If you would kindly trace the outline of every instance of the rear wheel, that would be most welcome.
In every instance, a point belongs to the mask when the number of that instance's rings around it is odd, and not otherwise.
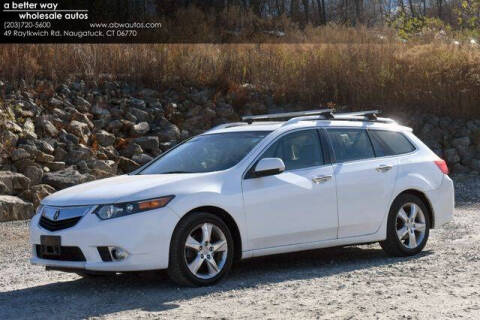
[[[429,236],[430,222],[428,210],[425,204],[418,196],[411,194],[401,194],[393,203],[389,213],[387,228],[387,237],[385,241],[380,242],[380,244],[387,254],[394,256],[410,256],[419,253],[425,246]]]
[[[204,286],[213,284],[225,276],[229,271],[232,265],[234,249],[232,236],[227,226],[221,219],[214,215],[209,213],[194,213],[181,221],[175,231],[172,240],[170,251],[170,259],[168,272],[171,279],[181,285],[193,286]]]

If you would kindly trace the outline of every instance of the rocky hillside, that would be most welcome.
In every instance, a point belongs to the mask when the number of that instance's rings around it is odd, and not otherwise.
[[[269,94],[261,94],[248,85],[235,92],[222,93],[209,88],[198,88],[182,86],[162,91],[135,87],[128,84],[105,81],[101,83],[78,81],[71,81],[55,87],[49,82],[38,82],[30,88],[24,84],[16,87],[0,81],[0,221],[30,218],[42,198],[58,190],[84,182],[130,172],[184,139],[202,132],[217,124],[240,120],[240,114],[272,113],[298,109],[291,106],[277,106]],[[407,124],[413,127],[439,155],[446,158],[455,172],[469,172],[480,168],[480,121],[420,115],[408,118]]]

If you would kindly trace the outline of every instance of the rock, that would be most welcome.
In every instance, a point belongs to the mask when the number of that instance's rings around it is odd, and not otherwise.
[[[79,171],[84,174],[90,172],[90,170],[88,166],[86,161],[84,160],[81,161],[76,164],[76,165]]]
[[[459,162],[460,161],[460,157],[456,149],[454,148],[444,149],[444,157],[448,164],[454,164]]]
[[[128,173],[133,171],[140,167],[140,165],[136,162],[125,157],[119,157],[118,164],[118,166],[123,172]]]
[[[52,171],[57,171],[65,169],[67,163],[59,161],[54,161],[52,162],[48,162],[44,164],[47,167]]]
[[[70,187],[79,184],[83,183],[88,181],[89,179],[87,175],[82,174],[76,170],[68,169],[59,171],[45,174],[42,180],[44,184],[48,184],[58,190]]]
[[[236,115],[232,106],[228,104],[224,103],[218,103],[216,109],[215,108],[216,113],[219,117],[224,118],[229,120],[233,120],[237,118],[237,115]]]
[[[26,202],[19,198],[14,196],[4,195],[0,195],[0,222],[19,220],[30,219],[34,214],[34,209],[32,203]]]
[[[52,154],[54,151],[55,150],[52,145],[47,142],[43,140],[37,140],[36,142],[35,140],[35,145],[42,151],[49,154]]]
[[[130,108],[131,107],[144,108],[145,106],[145,101],[140,99],[134,98],[130,98],[128,103],[129,103]]]
[[[57,136],[59,132],[57,128],[48,120],[43,120],[41,123],[41,127],[42,127],[45,133],[52,137],[56,137]]]
[[[80,161],[83,160],[87,160],[91,158],[93,154],[93,151],[89,148],[83,145],[79,144],[75,149],[69,152],[65,160],[67,164],[75,164]]]
[[[152,157],[146,154],[140,154],[138,155],[134,155],[132,158],[132,160],[140,164],[141,165],[143,165],[149,162],[153,159]]]
[[[56,190],[52,187],[48,185],[44,184],[40,184],[32,187],[28,190],[19,195],[19,197],[25,200],[33,203],[34,208],[37,208],[40,204],[41,200],[47,196],[55,192]]]
[[[470,169],[463,165],[459,163],[457,163],[453,166],[453,170],[452,171],[457,174],[460,173],[460,174],[465,173],[471,172],[470,171]]]
[[[480,160],[478,159],[474,159],[472,160],[471,161],[471,167],[475,170],[480,171]]]
[[[155,130],[155,133],[158,137],[160,142],[163,142],[174,141],[178,140],[180,136],[180,132],[179,128],[175,125],[169,122],[167,119],[164,118],[159,121],[159,128]]]
[[[96,104],[91,108],[91,112],[98,118],[103,117],[110,117],[111,115],[111,113],[106,109]]]
[[[124,126],[122,121],[118,120],[115,120],[107,124],[107,130],[115,133],[116,132],[118,133],[123,127]]]
[[[34,185],[39,184],[42,180],[43,174],[43,170],[40,168],[36,166],[28,166],[23,170],[23,174],[30,179],[30,184]]]
[[[115,135],[112,134],[104,130],[101,130],[95,134],[96,139],[98,143],[102,146],[106,146],[105,147],[113,145],[115,141]]]
[[[4,182],[0,181],[0,195],[3,194],[7,194],[9,191],[9,189]]]
[[[18,135],[15,134],[6,129],[5,129],[0,126],[0,139],[3,149],[7,151],[11,151],[17,145],[18,139]]]
[[[134,155],[143,153],[143,150],[140,145],[135,143],[131,142],[124,148],[120,150],[120,153],[124,156],[130,158]]]
[[[157,154],[159,151],[159,138],[155,136],[146,136],[144,137],[134,138],[133,142],[141,146],[142,149],[153,154]]]
[[[69,152],[65,151],[62,147],[56,147],[53,154],[54,156],[54,160],[57,161],[61,161],[65,160],[66,157],[68,153]]]
[[[149,132],[150,131],[150,127],[148,123],[146,122],[142,122],[132,126],[130,129],[130,135],[133,136],[141,136]]]
[[[2,193],[6,194],[11,195],[17,194],[24,191],[28,189],[30,184],[30,179],[19,173],[15,173],[10,171],[0,171],[0,182],[4,185],[3,189],[7,189]]]
[[[22,148],[18,148],[13,151],[11,155],[11,159],[14,161],[22,160],[31,158],[31,155],[26,150]]]
[[[91,160],[86,162],[89,168],[94,169],[101,170],[107,172],[111,174],[116,174],[117,169],[117,165],[115,161],[109,160]]]
[[[106,147],[100,147],[99,150],[107,156],[107,159],[112,160],[117,160],[119,153],[115,148],[114,146],[110,146]]]
[[[90,134],[91,134],[88,124],[83,122],[80,122],[76,120],[72,120],[70,123],[70,129],[73,134],[80,138],[83,142],[88,143]]]
[[[50,155],[42,152],[38,152],[36,158],[37,161],[41,163],[53,162],[55,158],[53,155]]]
[[[149,113],[143,110],[136,108],[130,108],[130,112],[138,121],[143,122],[147,121],[151,121],[151,117]]]
[[[470,144],[470,138],[467,136],[464,137],[456,138],[452,140],[452,145],[456,147],[468,147]]]

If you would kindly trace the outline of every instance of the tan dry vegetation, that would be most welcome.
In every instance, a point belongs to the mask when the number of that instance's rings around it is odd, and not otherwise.
[[[465,116],[480,116],[480,49],[466,44],[456,45],[441,41],[403,43],[389,36],[381,41],[372,35],[374,31],[354,31],[357,42],[340,41],[349,37],[347,31],[332,31],[330,39],[322,43],[272,44],[163,44],[107,45],[0,45],[0,79],[9,81],[48,79],[60,81],[73,77],[99,80],[106,75],[110,78],[135,82],[155,88],[170,86],[180,83],[199,86],[213,86],[221,90],[241,90],[243,84],[248,83],[272,93],[278,103],[327,104],[352,105],[363,107],[380,105],[384,110],[402,107],[414,108],[441,114],[457,114]]]

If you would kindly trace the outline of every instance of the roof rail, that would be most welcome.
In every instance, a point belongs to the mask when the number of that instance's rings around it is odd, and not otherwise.
[[[321,109],[319,110],[304,111],[296,112],[281,113],[273,114],[256,115],[250,116],[246,116],[242,117],[242,121],[246,121],[249,125],[250,124],[255,121],[262,120],[280,119],[287,118],[291,118],[311,116],[317,115],[318,116],[322,116],[328,119],[333,118],[333,113],[334,109]]]
[[[235,122],[233,123],[227,123],[218,125],[206,131],[207,132],[215,130],[223,129],[228,128],[240,126],[243,126],[248,125],[247,123],[243,122]]]
[[[369,120],[376,120],[379,118],[376,116],[382,112],[379,110],[368,110],[366,111],[353,112],[345,113],[340,113],[334,114],[335,118],[346,117],[364,116],[366,118]]]

